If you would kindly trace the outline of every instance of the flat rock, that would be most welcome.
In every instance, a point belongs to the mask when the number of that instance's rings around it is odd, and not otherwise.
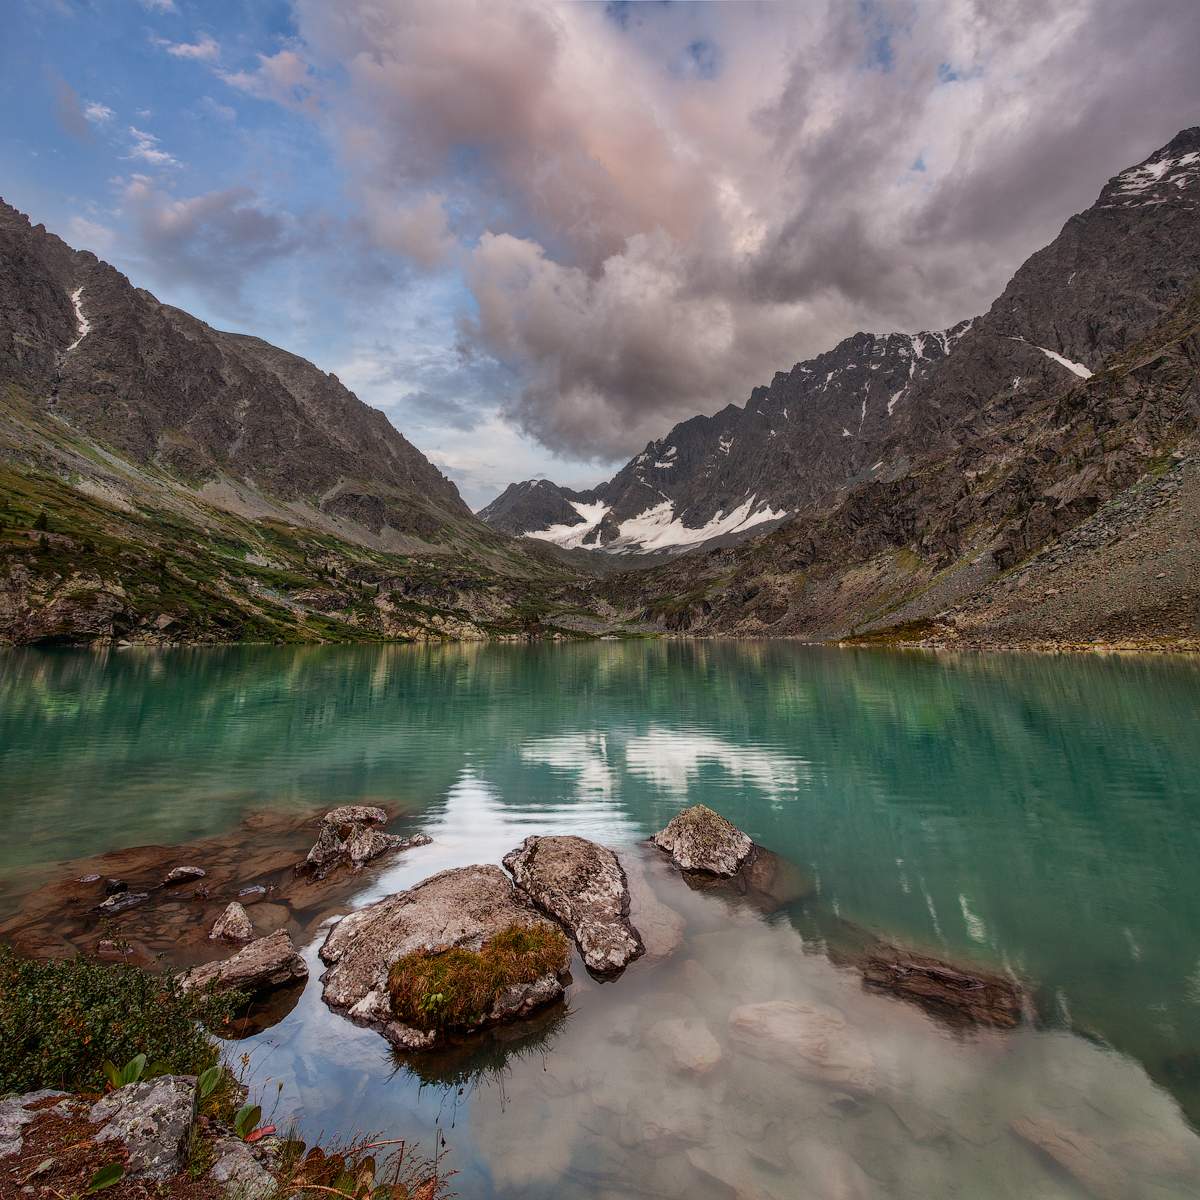
[[[1019,983],[1008,977],[952,964],[896,947],[885,946],[867,953],[859,963],[865,985],[872,990],[887,992],[913,1002],[951,1023],[1013,1028],[1021,1022],[1026,1001],[1025,991]]]
[[[878,1088],[876,1064],[870,1050],[857,1041],[841,1013],[834,1009],[787,1000],[778,1000],[739,1006],[730,1013],[729,1028],[732,1040],[743,1053],[795,1072],[805,1078],[852,1093],[872,1093]]]
[[[184,990],[204,990],[262,992],[302,981],[308,977],[308,967],[297,952],[288,933],[283,929],[270,935],[252,941],[229,959],[205,964],[194,968],[180,976],[180,983]]]
[[[170,870],[164,878],[164,884],[171,885],[198,880],[205,877],[207,873],[204,869],[193,865],[180,865]]]
[[[708,1027],[702,1020],[694,1018],[670,1018],[651,1025],[645,1035],[646,1042],[656,1055],[672,1069],[681,1074],[696,1076],[706,1074],[719,1064],[723,1055],[719,1044]]]
[[[24,1127],[36,1119],[41,1110],[33,1109],[32,1105],[49,1098],[67,1097],[67,1093],[50,1089],[36,1091],[0,1100],[0,1158],[18,1154],[22,1148]]]
[[[557,928],[516,891],[502,870],[490,864],[445,870],[408,889],[346,916],[331,930],[319,954],[329,968],[323,977],[325,1003],[357,1022],[376,1029],[393,1044],[404,1049],[425,1049],[437,1041],[436,1033],[412,1028],[394,1018],[387,983],[389,969],[397,960],[417,950],[438,951],[458,947],[477,951],[486,940],[512,925]],[[480,1027],[521,1016],[561,997],[567,964],[565,960],[558,975],[548,974],[523,987],[510,990],[481,1021]]]
[[[96,906],[96,910],[103,915],[114,915],[142,904],[150,898],[148,892],[137,892],[123,891],[112,894],[104,901]]]
[[[209,935],[210,939],[237,942],[246,942],[252,940],[254,936],[253,926],[243,905],[235,901],[230,903],[214,924]]]
[[[559,921],[572,936],[588,969],[602,976],[619,972],[645,951],[641,938],[630,922],[630,893],[624,872],[614,851],[578,836],[531,836],[501,860],[518,886],[540,910]]]
[[[196,1078],[192,1076],[166,1076],[128,1085],[112,1093],[91,1107],[89,1118],[91,1123],[103,1125],[94,1138],[95,1142],[118,1141],[127,1147],[129,1155],[126,1171],[129,1176],[161,1180],[175,1175],[183,1164],[196,1105]]]
[[[705,872],[720,876],[732,876],[738,871],[753,850],[753,843],[749,837],[726,819],[704,805],[695,805],[684,810],[671,820],[665,828],[654,835],[653,844],[668,853],[679,870]]]

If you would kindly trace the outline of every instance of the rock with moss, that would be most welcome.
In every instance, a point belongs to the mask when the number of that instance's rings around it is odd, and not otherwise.
[[[129,1084],[105,1097],[91,1108],[88,1120],[101,1126],[93,1140],[97,1142],[116,1141],[124,1145],[129,1153],[126,1173],[132,1178],[164,1180],[174,1176],[183,1164],[197,1102],[197,1082],[194,1076],[165,1075],[151,1080]]]
[[[736,874],[750,856],[754,848],[752,840],[729,821],[705,805],[695,805],[684,810],[671,820],[665,828],[654,835],[653,844],[671,856],[673,862],[680,870],[728,877]]]
[[[539,909],[560,922],[571,934],[589,971],[606,976],[620,971],[645,951],[639,932],[630,922],[630,892],[622,866],[612,850],[577,836],[531,836],[502,860],[517,885]]]
[[[329,968],[323,977],[325,1003],[357,1023],[376,1029],[395,1046],[409,1050],[429,1048],[451,1036],[523,1016],[562,997],[571,947],[557,926],[542,916],[495,865],[479,865],[444,871],[344,918],[329,934],[319,954]]]

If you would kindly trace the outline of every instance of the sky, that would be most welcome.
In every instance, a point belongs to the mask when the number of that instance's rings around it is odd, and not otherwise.
[[[857,331],[940,329],[985,310],[1023,260],[1094,199],[1106,180],[1200,120],[1200,2],[1183,0],[800,0],[783,3],[561,3],[550,0],[9,0],[0,52],[0,196],[78,247],[91,249],[158,296],[222,328],[252,333],[312,360],[380,409],[480,507],[512,481],[542,476],[576,488],[596,483],[679,420],[746,401],[752,388]]]

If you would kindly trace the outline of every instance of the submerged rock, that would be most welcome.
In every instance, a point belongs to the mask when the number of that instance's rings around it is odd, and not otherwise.
[[[329,811],[324,817],[317,838],[300,868],[320,880],[339,867],[347,865],[357,869],[384,854],[430,843],[431,839],[422,833],[407,837],[385,833],[375,827],[387,821],[387,813],[382,809],[370,806],[346,805]]]
[[[630,896],[630,920],[640,936],[647,955],[652,958],[667,958],[683,943],[686,922],[680,914],[661,900],[647,877],[645,865],[631,854],[623,856],[622,863]]]
[[[209,936],[211,940],[250,941],[254,936],[254,930],[245,908],[239,903],[235,901],[230,903],[212,927]]]
[[[681,1074],[697,1076],[706,1074],[718,1064],[722,1057],[721,1047],[706,1024],[698,1018],[668,1018],[651,1025],[645,1035],[646,1042],[659,1058],[675,1071]]]
[[[205,877],[207,873],[203,868],[191,865],[181,865],[170,870],[164,878],[164,885],[173,885],[178,883],[194,881]]]
[[[1131,1195],[1131,1178],[1122,1163],[1103,1145],[1089,1136],[1049,1117],[1026,1117],[1013,1121],[1010,1127],[1018,1138],[1058,1165],[1099,1200],[1120,1200]]]
[[[841,1013],[831,1008],[788,1000],[742,1005],[729,1014],[730,1037],[742,1052],[792,1071],[810,1080],[853,1093],[872,1093],[877,1087],[876,1063],[869,1049],[857,1041]]]
[[[400,959],[417,951],[439,952],[457,948],[478,951],[485,942],[513,926],[557,931],[557,926],[538,913],[497,866],[481,865],[443,871],[406,890],[348,915],[332,929],[319,953],[329,968],[323,977],[325,1003],[357,1022],[376,1029],[395,1046],[408,1050],[429,1048],[439,1040],[438,1030],[419,1029],[396,1019],[388,984],[389,969]],[[500,996],[471,1028],[480,1028],[527,1014],[561,997],[569,961],[565,952],[559,968]]]
[[[700,871],[720,876],[733,876],[751,854],[753,843],[749,837],[730,822],[705,805],[695,805],[681,812],[652,838],[654,845],[670,854],[675,866],[684,871]]]
[[[501,860],[518,886],[539,909],[561,922],[572,936],[588,969],[602,975],[618,972],[645,951],[638,931],[630,922],[630,891],[622,868],[613,850],[576,836],[531,836]]]
[[[122,891],[110,895],[108,899],[96,906],[96,911],[104,915],[114,915],[139,905],[149,900],[150,896],[148,892],[138,892]]]
[[[257,993],[303,981],[308,975],[307,965],[297,952],[288,933],[283,929],[268,936],[252,941],[231,958],[195,967],[179,977],[181,987],[188,991],[212,988],[218,991],[242,991]]]
[[[915,1003],[937,1016],[955,1023],[1011,1028],[1021,1023],[1027,995],[1021,985],[1009,977],[951,964],[934,958],[886,945],[866,954],[859,964],[865,985],[873,990],[884,991]]]
[[[176,1174],[183,1164],[196,1105],[196,1077],[164,1075],[152,1080],[131,1084],[118,1089],[91,1107],[89,1118],[91,1122],[103,1126],[93,1139],[98,1143],[115,1140],[125,1145],[129,1152],[126,1174],[132,1178],[166,1179]]]

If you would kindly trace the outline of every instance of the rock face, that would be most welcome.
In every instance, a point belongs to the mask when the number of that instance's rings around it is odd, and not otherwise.
[[[896,947],[885,947],[866,955],[860,963],[865,985],[872,989],[886,992],[914,1002],[936,1015],[953,1023],[1013,1028],[1021,1022],[1026,1001],[1024,990],[1018,983],[1007,977],[952,965],[931,957],[915,954]]]
[[[48,1089],[37,1091],[0,1100],[0,1157],[7,1157],[19,1153],[22,1147],[24,1127],[35,1120],[40,1112],[30,1106],[47,1099],[57,1097],[67,1098],[67,1093]]]
[[[395,1019],[387,986],[389,969],[397,960],[417,950],[438,951],[456,947],[477,951],[486,940],[513,925],[556,928],[516,891],[500,867],[483,865],[446,870],[408,889],[348,915],[332,929],[319,953],[329,968],[323,977],[325,1002],[358,1023],[375,1028],[395,1046],[406,1049],[424,1049],[437,1042],[437,1032],[415,1029]],[[548,974],[502,998],[496,1008],[481,1019],[480,1026],[518,1017],[561,997],[567,961],[558,974]]]
[[[206,964],[192,969],[180,976],[180,984],[186,990],[244,991],[258,993],[300,982],[308,977],[308,967],[297,952],[288,933],[282,929],[268,936],[252,941],[230,959]]]
[[[729,1016],[730,1037],[739,1049],[752,1057],[773,1063],[813,1081],[853,1093],[871,1093],[877,1088],[877,1068],[869,1049],[856,1041],[843,1016],[836,1009],[786,1000],[778,1000],[741,1006],[734,1009]]]
[[[682,870],[704,872],[720,876],[732,876],[740,869],[752,852],[754,844],[749,837],[723,817],[704,805],[695,805],[681,812],[653,837],[653,844],[670,855],[674,864]]]
[[[97,1142],[119,1141],[129,1149],[127,1172],[130,1176],[161,1180],[173,1176],[182,1166],[196,1105],[196,1077],[167,1075],[148,1081],[128,1085],[110,1094],[92,1107],[88,1119],[102,1127],[93,1139]]]
[[[210,939],[237,942],[245,942],[253,939],[254,929],[245,908],[239,903],[235,901],[230,903],[215,923],[209,935]]]
[[[588,969],[602,976],[618,972],[645,951],[639,932],[630,924],[630,894],[625,875],[614,851],[577,836],[531,836],[502,859],[517,885],[539,909],[562,923],[572,936]]]
[[[325,815],[316,840],[301,868],[321,880],[340,867],[348,865],[356,869],[383,855],[430,843],[431,839],[423,833],[405,837],[385,833],[375,827],[386,822],[387,814],[382,808],[349,804],[332,810]]]

